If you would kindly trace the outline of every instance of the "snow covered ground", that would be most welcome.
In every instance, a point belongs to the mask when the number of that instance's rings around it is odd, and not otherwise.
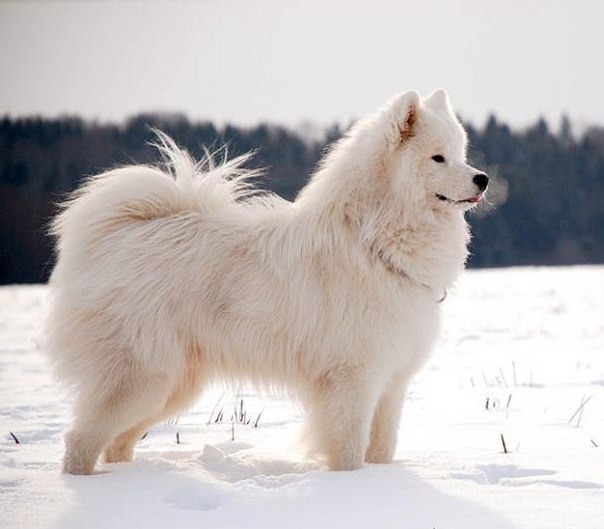
[[[68,400],[53,380],[35,340],[44,310],[45,286],[0,288],[0,528],[112,528],[307,528],[488,529],[517,527],[535,529],[604,529],[604,267],[568,268],[532,268],[467,272],[444,304],[444,334],[431,360],[415,381],[405,408],[396,463],[352,472],[328,472],[295,451],[302,413],[285,399],[259,395],[244,387],[223,393],[221,388],[203,396],[198,405],[175,423],[155,426],[141,442],[134,463],[101,466],[102,473],[92,476],[65,476],[59,473],[63,431],[69,416]],[[231,421],[236,406],[238,421]]]

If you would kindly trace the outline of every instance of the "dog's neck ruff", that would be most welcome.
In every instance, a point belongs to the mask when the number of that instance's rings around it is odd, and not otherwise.
[[[408,273],[403,269],[395,265],[389,260],[385,258],[384,253],[378,250],[377,255],[379,260],[386,269],[391,273],[397,276],[404,278],[417,284],[427,289],[432,291],[436,291],[435,288],[423,282],[416,279]],[[447,297],[447,290],[443,287],[441,297],[437,299],[437,303],[443,303]]]

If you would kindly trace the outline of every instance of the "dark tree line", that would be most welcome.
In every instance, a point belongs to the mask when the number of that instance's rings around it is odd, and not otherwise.
[[[249,128],[229,126],[218,129],[210,122],[194,123],[179,115],[142,114],[119,126],[88,123],[76,118],[47,119],[33,118],[0,120],[0,284],[46,281],[52,267],[51,241],[46,234],[46,225],[56,210],[55,203],[76,187],[83,176],[126,163],[154,163],[160,160],[158,154],[148,143],[154,139],[151,127],[161,128],[197,158],[202,156],[202,144],[213,150],[227,144],[231,156],[256,149],[252,165],[268,169],[259,184],[291,200],[305,182],[327,145],[342,134],[337,126],[329,130],[324,141],[309,140],[286,128],[265,125]],[[538,264],[604,263],[604,129],[591,128],[579,138],[574,137],[568,120],[563,120],[560,130],[553,134],[543,120],[523,131],[514,131],[492,117],[482,131],[467,124],[471,145],[470,156],[474,165],[485,169],[494,177],[491,195],[493,205],[482,208],[471,215],[474,235],[470,265],[475,267]]]

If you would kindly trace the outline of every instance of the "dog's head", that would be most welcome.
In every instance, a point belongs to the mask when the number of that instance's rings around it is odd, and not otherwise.
[[[488,176],[483,172],[469,165],[466,160],[467,137],[464,129],[452,110],[445,90],[439,89],[423,100],[416,91],[408,91],[394,98],[388,105],[388,110],[395,119],[397,137],[394,152],[394,171],[392,176],[400,184],[411,182],[418,197],[426,201],[431,209],[455,208],[461,210],[469,209],[477,204],[483,197],[488,185]]]

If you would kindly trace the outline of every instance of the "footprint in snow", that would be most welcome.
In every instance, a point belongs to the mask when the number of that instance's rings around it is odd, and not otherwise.
[[[574,481],[550,479],[542,479],[541,476],[552,476],[556,474],[555,470],[543,469],[523,468],[516,465],[478,465],[474,471],[451,474],[453,478],[470,480],[481,484],[511,486],[526,486],[534,484],[547,484],[561,487],[579,489],[600,489],[604,487],[599,484],[591,482],[572,480]]]
[[[0,481],[0,491],[8,491],[14,489],[16,489],[21,484],[23,480],[17,479],[18,480],[14,480]]]
[[[219,479],[233,483],[246,480],[253,480],[255,484],[265,488],[275,488],[288,485],[301,480],[304,472],[316,469],[309,464],[277,459],[256,458],[245,451],[235,450],[231,454],[226,453],[217,446],[205,445],[202,453],[196,457],[197,461]]]
[[[208,511],[218,508],[223,502],[223,493],[217,488],[211,485],[202,483],[198,483],[188,486],[180,487],[172,491],[164,498],[165,502],[177,509],[188,510]]]

